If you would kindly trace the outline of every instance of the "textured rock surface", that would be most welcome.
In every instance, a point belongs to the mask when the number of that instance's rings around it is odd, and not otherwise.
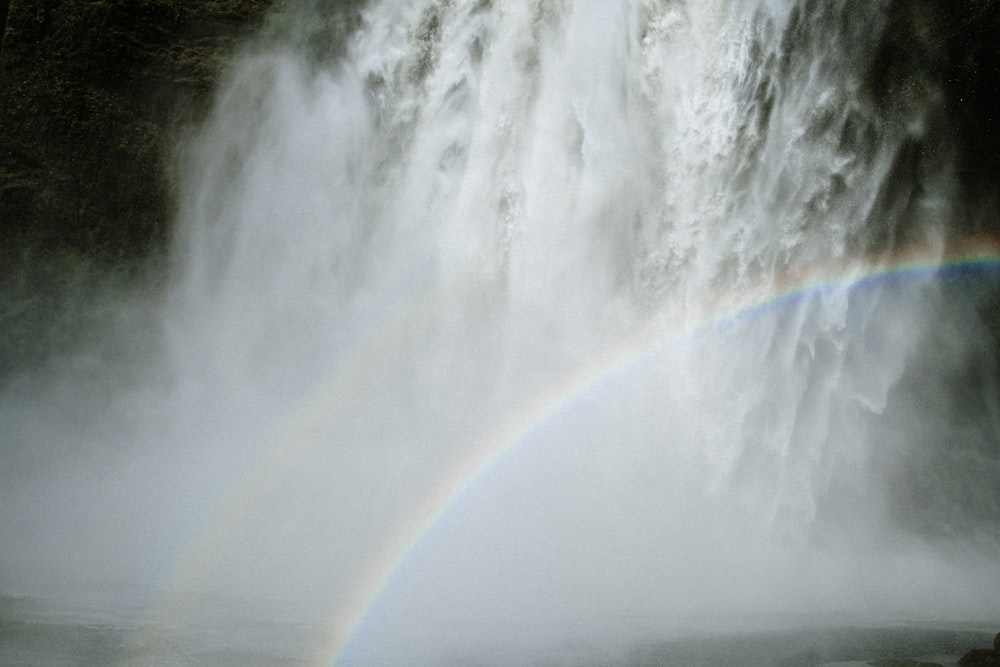
[[[154,0],[9,0],[0,60],[0,208],[0,247],[27,252],[38,250],[76,252],[116,261],[145,253],[163,237],[168,210],[169,185],[165,182],[164,153],[170,129],[198,115],[216,76],[236,46],[238,38],[261,19],[269,3],[259,0],[205,2]]]
[[[972,649],[960,658],[959,663],[962,667],[1000,667],[1000,657],[994,649]]]
[[[81,271],[96,274],[127,271],[162,248],[172,207],[168,164],[172,138],[179,127],[195,121],[206,109],[215,80],[244,37],[262,21],[272,0],[4,0],[0,5],[4,37],[0,49],[0,352],[0,372],[45,346],[40,339],[68,337],[75,326],[65,314],[66,301],[75,301],[90,288],[80,281]]]

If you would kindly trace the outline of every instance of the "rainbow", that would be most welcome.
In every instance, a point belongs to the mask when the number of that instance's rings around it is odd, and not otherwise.
[[[945,256],[932,257],[926,250],[916,249],[895,255],[893,262],[874,267],[858,264],[832,278],[830,272],[808,274],[764,292],[749,292],[736,299],[729,297],[712,303],[686,325],[676,319],[655,318],[626,337],[599,351],[535,396],[474,446],[463,459],[446,474],[439,486],[420,503],[373,559],[348,598],[342,601],[329,627],[327,641],[319,651],[317,664],[338,666],[347,662],[352,642],[402,567],[442,520],[484,475],[546,421],[569,408],[592,387],[647,359],[671,344],[707,332],[734,320],[754,317],[767,310],[812,294],[862,289],[889,281],[907,281],[940,277],[956,277],[1000,271],[1000,241],[991,238],[972,241],[955,248]]]
[[[372,558],[346,598],[338,600],[320,643],[311,650],[316,665],[343,665],[350,660],[350,650],[362,628],[407,561],[447,515],[491,469],[517,449],[532,433],[554,416],[565,412],[592,388],[681,341],[760,314],[809,295],[861,289],[890,280],[932,279],[936,276],[961,275],[1000,271],[1000,239],[976,238],[955,246],[946,253],[917,247],[880,262],[862,262],[790,276],[762,287],[706,300],[693,316],[689,310],[683,317],[658,316],[596,352],[519,407],[471,446],[463,458],[442,476],[440,484],[415,507]],[[241,480],[206,521],[176,564],[159,611],[170,616],[182,609],[204,575],[224,548],[232,527],[239,524],[255,496],[265,490],[288,465],[311,449],[310,440],[292,436],[332,408],[347,411],[351,403],[349,390],[355,380],[373,371],[364,364],[379,355],[364,354],[376,350],[409,318],[418,316],[420,299],[415,299],[358,345],[360,351],[352,354],[313,388],[307,401],[267,440],[274,443],[244,468]]]

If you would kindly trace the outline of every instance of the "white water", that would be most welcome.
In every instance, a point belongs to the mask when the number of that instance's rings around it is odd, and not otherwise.
[[[790,2],[418,1],[371,3],[342,58],[316,61],[302,45],[323,31],[322,17],[287,13],[266,43],[232,67],[211,117],[180,151],[180,201],[170,281],[154,305],[127,305],[104,356],[81,352],[55,376],[12,383],[0,406],[9,447],[1,513],[0,586],[13,593],[136,583],[154,586],[158,613],[182,614],[199,600],[323,619],[337,611],[382,547],[414,520],[414,508],[442,484],[466,452],[564,378],[652,321],[665,326],[659,352],[602,379],[539,425],[455,505],[405,565],[364,626],[359,655],[442,634],[455,644],[563,632],[680,632],[704,617],[837,613],[894,619],[987,617],[996,611],[998,418],[993,345],[972,307],[927,276],[810,293],[691,337],[679,333],[798,284],[890,266],[901,250],[944,257],[957,207],[947,141],[935,159],[899,176],[900,155],[927,137],[941,109],[932,94],[901,103],[891,122],[878,113],[861,80],[886,21],[881,3],[800,13]],[[850,11],[849,31],[836,14]]]

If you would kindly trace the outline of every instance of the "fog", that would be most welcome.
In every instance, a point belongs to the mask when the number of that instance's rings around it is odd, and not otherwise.
[[[177,147],[180,200],[166,280],[99,296],[92,341],[54,354],[45,369],[5,379],[0,403],[0,594],[101,601],[168,627],[202,612],[307,622],[318,631],[307,652],[314,664],[394,664],[443,650],[509,651],[583,638],[610,651],[640,639],[704,631],[823,623],[828,619],[967,621],[995,616],[1000,505],[996,345],[985,314],[997,286],[994,244],[957,231],[961,209],[950,140],[934,134],[943,109],[934,95],[901,101],[891,123],[862,80],[888,21],[883,5],[697,2],[428,2],[371,2],[336,58],[310,48],[346,10],[286,6],[226,74],[209,119]],[[935,144],[934,157],[906,167],[913,143]]]

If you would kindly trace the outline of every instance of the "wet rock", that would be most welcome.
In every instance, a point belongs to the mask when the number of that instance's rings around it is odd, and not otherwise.
[[[959,663],[962,667],[1000,667],[1000,651],[993,649],[972,649],[960,658]]]
[[[86,1],[0,0],[0,351],[0,380],[6,372],[41,361],[47,350],[69,344],[85,325],[67,314],[96,287],[98,274],[116,280],[162,253],[168,239],[168,223],[173,212],[172,141],[207,111],[214,83],[244,39],[263,22],[273,0],[90,0]]]
[[[53,2],[45,0],[11,0],[1,4],[4,31],[0,45],[0,191],[11,196],[0,197],[0,258],[4,269],[17,268],[21,254],[28,252],[54,257],[77,255],[117,265],[126,259],[143,257],[164,239],[171,204],[166,150],[174,131],[203,112],[209,102],[211,87],[241,39],[260,23],[272,0],[221,0],[217,2],[98,0],[87,2]]]

